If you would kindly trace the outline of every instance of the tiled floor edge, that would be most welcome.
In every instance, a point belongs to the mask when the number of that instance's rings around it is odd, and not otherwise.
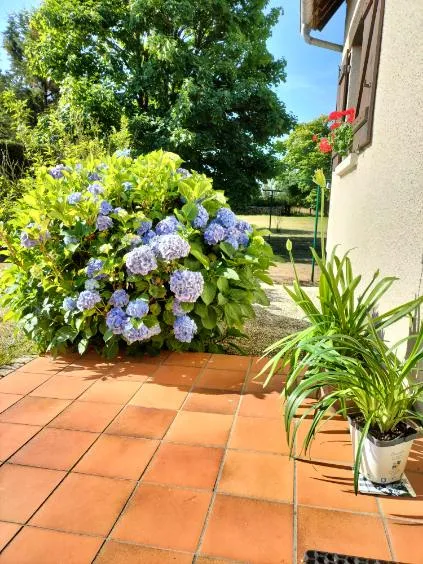
[[[392,561],[397,562],[395,555],[388,528],[387,522],[380,503],[380,498],[379,500],[377,496],[375,496],[375,500],[378,507],[379,512],[382,522],[386,538],[390,553]]]
[[[24,355],[26,356],[19,357],[12,362],[12,363],[0,366],[0,379],[10,374],[16,370],[24,366],[36,358],[38,358],[38,355]]]

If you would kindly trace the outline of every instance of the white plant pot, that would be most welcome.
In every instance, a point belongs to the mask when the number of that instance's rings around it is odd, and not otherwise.
[[[388,441],[381,441],[368,434],[363,443],[362,455],[360,465],[360,473],[371,481],[380,484],[386,484],[399,481],[403,475],[411,447],[414,441],[419,435],[418,431],[407,436]],[[349,418],[350,430],[355,460],[356,454],[361,437],[361,430],[355,422]]]

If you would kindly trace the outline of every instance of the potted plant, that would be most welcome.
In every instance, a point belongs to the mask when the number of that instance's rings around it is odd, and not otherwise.
[[[317,135],[313,135],[313,141],[317,143],[317,151],[324,153],[331,153],[332,151],[337,154],[343,159],[351,153],[353,141],[353,126],[355,118],[355,108],[350,108],[343,111],[333,111],[325,119],[329,126],[330,132],[327,137],[320,137]]]
[[[311,423],[303,443],[303,449],[307,451],[318,428],[334,415],[334,406],[340,402],[347,407],[354,453],[354,487],[357,494],[359,472],[375,483],[391,483],[401,479],[413,441],[419,434],[419,428],[423,422],[423,416],[414,406],[423,393],[423,382],[409,383],[409,375],[423,356],[423,324],[417,334],[390,347],[384,342],[382,334],[376,330],[373,320],[368,319],[369,336],[360,338],[337,334],[311,340],[305,346],[307,357],[307,376],[287,394],[285,414],[285,426],[292,451],[299,427],[312,415]],[[332,391],[318,400],[299,417],[298,411],[305,399],[314,397],[315,391],[327,385]],[[411,337],[414,342],[408,356],[404,361],[397,356],[398,347]],[[336,409],[335,414],[342,410]]]

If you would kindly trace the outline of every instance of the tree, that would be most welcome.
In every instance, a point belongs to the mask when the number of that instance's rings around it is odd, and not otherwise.
[[[265,44],[280,14],[280,9],[265,10],[269,0],[45,0],[30,20],[31,33],[27,36],[25,52],[32,72],[35,76],[49,77],[60,86],[62,101],[80,109],[85,123],[97,122],[105,135],[118,126],[123,115],[128,117],[134,152],[141,153],[160,148],[179,153],[189,167],[213,176],[215,187],[226,191],[235,207],[247,202],[258,193],[259,183],[275,175],[277,159],[270,140],[288,132],[294,121],[271,88],[285,79],[285,59],[274,60]]]
[[[286,140],[278,141],[275,144],[275,149],[283,155],[281,161],[281,171],[278,177],[279,180],[286,183],[288,180],[290,185],[296,185],[301,194],[297,205],[311,206],[315,204],[316,191],[312,179],[316,169],[323,169],[326,178],[330,178],[331,172],[331,153],[321,153],[317,148],[313,136],[327,136],[329,131],[325,116],[322,116],[312,121],[296,125]]]

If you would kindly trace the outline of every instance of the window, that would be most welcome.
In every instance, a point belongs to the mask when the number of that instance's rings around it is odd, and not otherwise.
[[[354,28],[349,32],[352,39],[350,48],[346,54],[340,68],[338,85],[337,110],[344,110],[348,107],[356,107],[356,118],[354,126],[354,132],[353,151],[360,151],[371,143],[378,68],[379,64],[384,10],[384,0],[364,0],[359,8],[360,12]],[[335,167],[340,159],[336,156],[334,162]]]

